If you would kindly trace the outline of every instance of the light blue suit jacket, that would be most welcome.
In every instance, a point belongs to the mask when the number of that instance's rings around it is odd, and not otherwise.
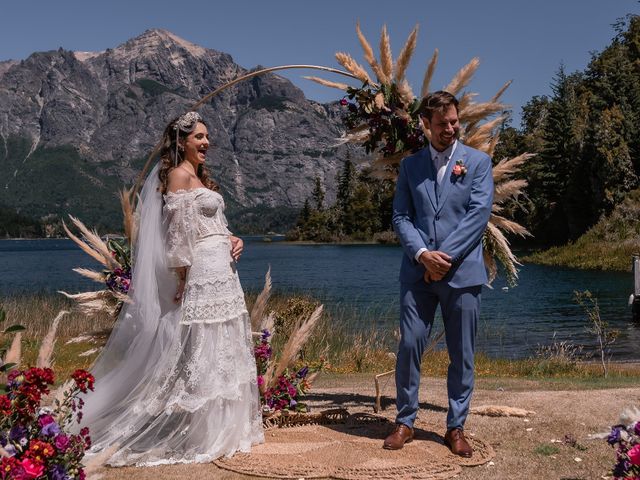
[[[452,268],[442,280],[455,289],[485,284],[488,280],[482,254],[482,237],[490,216],[494,191],[491,160],[489,156],[458,141],[453,157],[449,160],[441,186],[436,186],[436,174],[429,147],[425,148],[401,161],[393,204],[393,225],[404,251],[400,272],[400,281],[404,283],[415,283],[423,280],[425,269],[414,257],[420,248],[443,251],[452,257]],[[452,174],[453,167],[461,159],[468,171],[462,177]]]

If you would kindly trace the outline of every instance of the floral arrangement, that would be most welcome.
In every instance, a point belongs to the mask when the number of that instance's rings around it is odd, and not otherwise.
[[[336,60],[350,73],[363,83],[358,88],[316,77],[305,78],[346,92],[340,103],[346,110],[343,121],[347,131],[342,141],[361,145],[368,154],[373,154],[369,160],[374,175],[379,178],[395,181],[402,158],[426,146],[431,134],[421,120],[419,115],[420,99],[428,95],[438,59],[438,49],[434,51],[426,69],[419,96],[414,94],[406,78],[406,72],[417,43],[417,27],[412,31],[397,57],[393,59],[389,36],[385,27],[381,30],[379,59],[375,57],[372,46],[357,25],[356,30],[366,61],[374,75],[373,76],[348,53],[336,52]],[[502,159],[494,166],[493,173],[495,187],[494,202],[490,221],[483,238],[484,256],[490,283],[497,276],[497,263],[503,265],[508,284],[513,286],[517,283],[519,262],[511,250],[504,232],[524,236],[530,235],[524,227],[502,215],[504,202],[518,198],[527,184],[526,180],[512,178],[522,164],[532,156],[525,153],[511,159]],[[465,145],[478,149],[492,156],[499,139],[499,128],[505,119],[506,106],[499,99],[511,82],[506,83],[489,101],[480,103],[474,102],[475,93],[462,91],[468,85],[479,65],[479,58],[474,58],[461,69],[443,90],[459,97],[460,136]],[[454,174],[456,178],[464,177],[466,166],[455,167]]]
[[[102,264],[104,268],[101,272],[83,268],[73,268],[74,272],[100,283],[105,288],[97,291],[73,294],[61,291],[63,295],[76,301],[78,307],[84,314],[91,316],[101,312],[105,312],[114,317],[118,315],[124,303],[128,301],[127,295],[130,287],[132,258],[130,243],[125,239],[120,240],[112,239],[105,241],[95,232],[86,227],[80,220],[70,216],[72,222],[82,234],[82,239],[75,235],[63,224],[66,233],[83,251]],[[125,218],[132,217],[125,214],[127,210],[123,207]]]
[[[13,370],[8,373],[5,394],[0,395],[0,441],[2,458],[0,462],[0,478],[5,479],[26,480],[44,478],[55,480],[85,479],[85,472],[81,462],[85,452],[91,445],[88,427],[82,428],[78,434],[70,434],[64,430],[73,420],[81,422],[83,401],[77,398],[78,393],[94,389],[94,377],[84,370],[77,370],[72,374],[73,386],[63,394],[62,400],[56,400],[53,408],[41,407],[43,396],[50,394],[50,387],[54,382],[54,374],[50,368],[39,368],[33,367],[25,370]]]
[[[414,99],[410,105],[406,105],[406,101],[401,98],[395,85],[371,85],[367,82],[360,88],[347,87],[347,97],[342,99],[340,104],[347,107],[347,112],[343,117],[344,124],[350,130],[358,129],[365,120],[370,135],[361,143],[367,153],[381,152],[385,157],[401,152],[414,152],[424,147],[427,142],[419,121],[419,116],[417,112],[419,105],[418,99]]]
[[[131,250],[127,242],[113,239],[109,239],[107,243],[107,249],[111,252],[112,256],[121,266],[113,268],[113,270],[103,270],[103,274],[105,278],[105,284],[109,290],[126,295],[129,290],[131,279]],[[120,301],[120,308],[122,304]]]
[[[607,438],[607,442],[616,449],[616,454],[617,460],[612,472],[614,479],[635,479],[640,478],[640,411],[636,409],[622,413],[621,424],[613,426],[610,433]]]
[[[257,380],[260,392],[260,398],[264,411],[269,413],[280,410],[292,410],[298,412],[307,412],[307,406],[298,400],[309,390],[311,384],[307,378],[311,370],[307,365],[296,371],[291,372],[287,369],[277,377],[275,385],[267,386],[265,380],[270,361],[272,360],[273,350],[270,343],[271,333],[268,329],[263,329],[259,338],[256,342],[254,348],[258,374]]]

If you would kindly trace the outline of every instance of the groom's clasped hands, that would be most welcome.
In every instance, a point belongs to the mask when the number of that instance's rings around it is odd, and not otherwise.
[[[447,274],[451,267],[451,257],[446,253],[439,251],[425,251],[419,256],[419,261],[426,269],[424,276],[425,282],[429,283],[433,281],[439,281]]]

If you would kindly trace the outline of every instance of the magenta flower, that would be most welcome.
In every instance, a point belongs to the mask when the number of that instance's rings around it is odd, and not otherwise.
[[[627,454],[631,463],[634,465],[640,465],[640,444],[638,444],[629,450]]]
[[[68,436],[64,434],[59,434],[61,435],[56,436],[54,440],[54,442],[56,449],[62,452],[64,452],[68,449],[70,442],[70,440]]]
[[[41,415],[38,419],[39,424],[42,428],[43,427],[51,423],[55,422],[53,416],[49,414],[44,414],[46,415]]]

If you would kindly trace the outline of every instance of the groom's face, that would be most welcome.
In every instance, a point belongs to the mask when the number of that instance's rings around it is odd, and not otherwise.
[[[444,112],[434,111],[431,120],[425,118],[427,125],[431,132],[431,143],[437,151],[442,151],[454,143],[458,136],[460,127],[457,111],[455,105],[450,105]]]

